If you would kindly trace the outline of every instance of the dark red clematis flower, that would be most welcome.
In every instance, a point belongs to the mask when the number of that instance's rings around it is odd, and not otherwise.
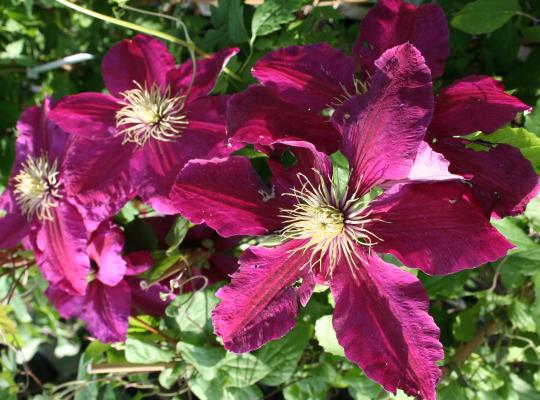
[[[148,269],[155,263],[148,252],[138,252],[123,256],[124,236],[119,228],[106,221],[92,234],[87,250],[88,255],[92,262],[93,268],[86,293],[81,296],[75,296],[67,292],[60,287],[51,285],[45,293],[58,310],[63,318],[79,318],[85,322],[87,328],[93,336],[104,342],[114,342],[125,341],[129,323],[129,316],[140,311],[156,316],[163,315],[165,308],[172,299],[161,300],[160,292],[166,293],[167,288],[159,284],[155,284],[147,290],[143,290],[140,285],[140,279],[134,277]]]
[[[71,183],[66,170],[66,161],[72,148],[69,135],[54,125],[48,118],[51,106],[51,99],[46,99],[41,107],[31,107],[22,115],[17,124],[16,157],[7,189],[0,198],[0,208],[7,213],[0,220],[0,248],[10,248],[23,241],[26,247],[35,251],[37,264],[48,281],[63,288],[71,294],[84,294],[87,287],[86,278],[90,268],[90,261],[86,253],[88,237],[84,210],[74,198],[69,196],[68,189]]]
[[[325,44],[288,47],[271,52],[254,65],[253,74],[261,84],[232,97],[229,108],[228,129],[233,141],[269,145],[285,140],[305,140],[311,142],[320,150],[330,153],[337,149],[340,139],[339,133],[322,114],[340,109],[355,93],[364,93],[371,83],[370,77],[375,67],[374,62],[385,50],[408,41],[420,50],[434,77],[442,76],[449,51],[449,31],[445,15],[441,7],[435,4],[415,5],[398,0],[380,0],[361,21],[360,32],[351,57]],[[516,97],[506,94],[502,84],[487,76],[468,76],[441,90],[437,98],[434,115],[426,139],[433,149],[450,161],[450,171],[468,179],[487,214],[499,217],[521,214],[527,204],[539,191],[538,177],[531,165],[516,149],[506,145],[500,145],[488,152],[478,152],[466,147],[467,142],[453,137],[480,131],[489,133],[512,121],[516,114],[530,108]]]
[[[192,83],[193,66],[191,61],[178,66],[164,44],[157,40],[144,35],[137,35],[133,39],[121,41],[108,51],[103,60],[101,70],[109,94],[95,93],[82,93],[62,98],[51,113],[51,119],[66,131],[77,135],[78,155],[69,160],[68,167],[72,180],[77,182],[77,198],[99,217],[100,213],[113,214],[123,206],[125,199],[135,191],[146,202],[159,212],[167,214],[173,213],[170,208],[168,194],[178,171],[189,159],[223,156],[235,149],[225,142],[225,113],[227,96],[208,96],[215,85],[218,76],[229,59],[239,51],[235,48],[226,49],[196,63],[195,78]]]
[[[376,253],[392,253],[405,264],[431,274],[447,274],[500,258],[513,246],[492,227],[468,186],[444,171],[444,163],[437,162],[432,177],[425,161],[434,158],[423,141],[433,108],[431,74],[418,50],[408,43],[386,51],[376,62],[370,89],[362,96],[354,96],[334,118],[343,136],[341,150],[348,159],[351,171],[345,188],[334,180],[330,158],[307,142],[283,141],[295,154],[296,164],[287,168],[270,158],[271,184],[264,184],[246,158],[236,156],[189,162],[179,174],[171,196],[181,213],[196,223],[204,222],[224,236],[279,234],[283,243],[275,247],[251,247],[240,257],[240,268],[232,277],[232,282],[216,293],[221,301],[213,313],[214,330],[222,338],[227,349],[237,352],[251,351],[272,340],[283,336],[294,326],[299,304],[306,305],[316,281],[328,281],[336,302],[333,323],[340,344],[344,347],[346,356],[360,366],[366,374],[392,392],[399,388],[411,395],[435,400],[435,387],[442,373],[435,363],[443,357],[438,328],[428,313],[429,299],[416,277],[382,260]],[[365,196],[375,187],[388,187],[385,192],[370,203]],[[410,180],[411,170],[419,179]]]

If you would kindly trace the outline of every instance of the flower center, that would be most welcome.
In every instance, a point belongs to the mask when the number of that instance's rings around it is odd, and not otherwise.
[[[58,202],[62,197],[60,193],[60,183],[57,178],[59,173],[56,160],[51,166],[48,160],[48,156],[44,155],[38,158],[28,157],[18,175],[14,177],[15,185],[14,193],[23,213],[30,219],[36,214],[39,220],[53,220],[52,209],[58,206]]]
[[[367,203],[361,200],[356,193],[352,193],[348,190],[341,194],[336,186],[326,180],[318,172],[319,182],[313,185],[304,174],[297,175],[301,183],[300,189],[295,189],[285,195],[294,197],[297,202],[291,209],[282,209],[280,215],[285,222],[285,226],[281,233],[286,239],[303,239],[307,242],[300,248],[296,250],[309,251],[310,257],[307,264],[311,270],[317,267],[330,278],[340,260],[344,260],[352,271],[358,268],[357,263],[361,261],[366,261],[365,251],[361,249],[366,246],[368,255],[371,247],[375,245],[379,238],[364,227],[376,219],[370,218],[371,211],[367,208]]]
[[[183,130],[188,123],[184,111],[184,96],[171,96],[169,88],[163,93],[161,89],[155,84],[149,89],[143,87],[135,81],[136,88],[121,93],[123,100],[123,106],[116,114],[116,122],[119,132],[124,135],[123,143],[132,142],[142,147],[150,138],[167,142],[175,140],[180,137]]]

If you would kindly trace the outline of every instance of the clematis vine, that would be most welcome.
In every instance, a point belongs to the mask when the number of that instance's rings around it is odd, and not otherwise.
[[[333,321],[338,340],[345,350],[345,355],[388,391],[404,390],[407,394],[426,399],[435,399],[435,387],[441,375],[437,362],[443,358],[442,345],[438,342],[439,330],[428,313],[429,300],[418,278],[382,259],[379,253],[391,253],[407,266],[418,268],[429,274],[447,274],[500,258],[513,246],[492,227],[469,187],[444,170],[444,162],[433,169],[426,168],[426,160],[437,159],[425,151],[424,137],[433,112],[432,77],[423,57],[412,44],[403,44],[387,50],[375,61],[370,88],[360,96],[354,96],[332,117],[342,137],[340,149],[349,161],[350,171],[346,183],[336,177],[329,157],[307,142],[283,140],[274,148],[293,152],[296,163],[286,168],[272,157],[268,161],[273,175],[269,184],[262,181],[246,158],[236,156],[189,162],[180,173],[171,194],[178,211],[195,223],[204,222],[224,236],[278,234],[282,241],[277,247],[251,247],[241,255],[239,270],[233,274],[231,283],[216,294],[222,300],[213,313],[214,328],[228,350],[242,352],[254,350],[269,341],[283,336],[294,326],[299,304],[306,305],[316,282],[328,282],[336,303]],[[384,189],[383,193],[369,202],[374,188]],[[418,179],[409,179],[412,169]]]
[[[375,68],[374,61],[386,50],[396,45],[409,42],[420,50],[435,79],[443,74],[446,60],[450,53],[448,24],[442,8],[436,4],[415,5],[399,0],[380,0],[368,13],[361,23],[359,36],[354,46],[352,57],[325,44],[288,47],[271,52],[254,65],[252,74],[260,83],[232,97],[229,108],[228,128],[231,140],[260,145],[270,145],[286,140],[305,140],[311,142],[320,150],[331,153],[338,148],[340,139],[339,131],[323,115],[340,109],[353,95],[365,93],[371,84],[371,77]],[[468,76],[441,90],[437,97],[433,120],[425,137],[432,149],[425,149],[431,157],[449,161],[450,171],[468,180],[487,214],[499,217],[521,213],[526,205],[539,192],[538,178],[533,168],[518,150],[506,145],[486,146],[484,153],[467,148],[468,141],[454,137],[481,131],[489,133],[512,121],[516,114],[530,108],[517,98],[506,93],[502,84],[487,76]]]
[[[91,235],[87,251],[92,266],[89,276],[89,283],[87,293],[82,296],[75,296],[65,291],[60,287],[52,285],[47,289],[46,294],[58,310],[63,318],[79,318],[85,322],[87,328],[93,336],[103,342],[112,342],[125,341],[128,328],[128,320],[130,315],[143,311],[148,314],[158,316],[162,315],[169,301],[162,301],[159,294],[167,289],[159,284],[153,286],[147,291],[142,290],[139,279],[134,276],[148,270],[154,263],[149,253],[145,252],[132,253],[124,257],[122,253],[124,242],[123,234],[119,228],[106,221]]]
[[[138,35],[129,40],[124,40],[112,47],[104,57],[101,68],[105,84],[110,94],[94,93],[82,93],[62,98],[51,112],[51,119],[66,131],[77,136],[74,146],[78,148],[78,155],[69,160],[68,169],[73,181],[77,183],[76,195],[80,202],[92,209],[94,219],[100,219],[101,214],[114,214],[123,206],[125,198],[136,193],[159,213],[172,214],[168,198],[169,192],[178,171],[189,159],[223,156],[235,149],[225,142],[225,115],[227,96],[208,96],[215,85],[218,76],[230,58],[238,52],[237,48],[226,49],[197,62],[195,71],[191,60],[177,67],[173,57],[162,42],[144,35]]]
[[[90,268],[90,261],[86,253],[88,240],[84,217],[79,211],[79,205],[67,192],[69,181],[66,172],[66,159],[71,149],[71,141],[69,135],[52,124],[48,118],[51,106],[51,99],[46,99],[41,107],[31,107],[22,115],[17,124],[16,157],[6,191],[0,198],[0,206],[7,214],[0,219],[0,248],[10,248],[21,242],[28,248],[35,251],[36,261],[46,279],[71,294],[85,294],[87,284],[86,278]]]

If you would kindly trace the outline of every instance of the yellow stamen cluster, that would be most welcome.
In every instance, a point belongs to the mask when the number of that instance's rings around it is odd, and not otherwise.
[[[307,264],[310,269],[318,268],[330,277],[340,261],[344,260],[352,271],[356,270],[358,262],[366,261],[366,253],[360,246],[367,246],[367,254],[380,238],[363,227],[376,219],[370,218],[371,213],[366,204],[358,196],[358,192],[351,193],[347,189],[344,194],[340,194],[336,186],[324,179],[321,173],[317,173],[318,183],[314,184],[303,174],[298,175],[301,184],[299,189],[295,189],[286,194],[295,198],[297,202],[291,209],[281,210],[281,216],[286,224],[281,233],[285,238],[307,240],[301,248],[295,250],[310,251],[310,257]]]
[[[30,157],[23,163],[21,171],[14,177],[15,185],[15,196],[22,211],[29,219],[36,215],[40,221],[53,220],[52,210],[58,206],[58,202],[62,197],[60,193],[60,183],[57,178],[59,173],[56,160],[51,166],[46,155],[36,158]]]
[[[123,100],[123,106],[116,114],[116,122],[119,132],[124,135],[123,143],[132,142],[142,147],[148,140],[152,138],[158,140],[169,142],[174,140],[180,137],[183,130],[188,123],[184,111],[184,102],[185,98],[182,96],[171,96],[169,89],[162,91],[157,85],[153,85],[150,89],[144,88],[136,82],[136,88],[121,93]]]

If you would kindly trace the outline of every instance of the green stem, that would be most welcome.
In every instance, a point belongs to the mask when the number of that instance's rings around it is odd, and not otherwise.
[[[75,4],[67,0],[55,0],[59,3],[67,7],[79,12],[101,20],[105,22],[114,24],[129,29],[140,32],[166,40],[185,47],[194,51],[205,58],[208,54],[195,46],[194,44],[165,33],[133,23],[119,19],[103,14],[94,11]]]

